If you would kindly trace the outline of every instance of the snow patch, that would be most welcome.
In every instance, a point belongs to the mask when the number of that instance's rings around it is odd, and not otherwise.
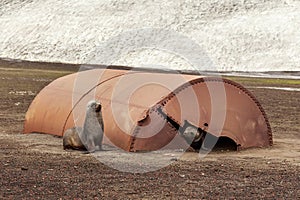
[[[263,87],[247,87],[250,88],[256,88],[265,89],[280,90],[289,91],[293,91],[300,92],[300,88],[296,88],[286,87],[267,87],[261,86]]]
[[[300,71],[300,2],[296,0],[272,0],[268,1],[250,0],[245,1],[227,0],[206,0],[170,1],[146,0],[140,1],[126,0],[122,1],[108,0],[103,1],[95,0],[71,0],[67,1],[57,0],[2,0],[0,4],[0,57],[37,61],[75,63],[89,63],[89,59],[98,47],[120,33],[135,29],[152,28],[168,29],[188,37],[200,45],[214,63],[217,69],[221,71]],[[151,66],[150,61],[159,66],[170,66],[174,69],[192,69],[189,65],[182,61],[179,55],[157,54],[158,49],[152,53],[138,53],[139,57],[135,59],[125,56],[109,64],[138,66]],[[201,66],[202,70],[212,70],[208,67]],[[108,64],[100,61],[98,64]]]

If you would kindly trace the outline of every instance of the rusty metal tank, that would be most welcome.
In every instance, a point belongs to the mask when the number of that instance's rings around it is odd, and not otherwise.
[[[158,72],[130,69],[91,69],[72,74],[56,79],[39,92],[31,104],[25,116],[24,133],[38,132],[62,136],[66,129],[76,126],[82,126],[84,120],[86,105],[92,98],[101,102],[104,121],[105,143],[116,146],[127,151],[149,151],[163,149],[187,148],[189,144],[179,135],[176,126],[168,121],[165,115],[181,127],[187,121],[217,137],[227,137],[234,141],[239,149],[254,147],[264,147],[272,145],[272,132],[266,114],[258,101],[247,89],[235,82],[219,77],[201,76],[197,75],[165,72]]]

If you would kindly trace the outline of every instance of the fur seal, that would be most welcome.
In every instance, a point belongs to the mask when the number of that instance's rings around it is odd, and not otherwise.
[[[95,101],[94,99],[87,104],[86,114],[84,123],[83,128],[78,127],[74,127],[65,131],[63,138],[63,145],[64,149],[86,150],[89,152],[93,152],[97,150],[102,150],[103,130],[104,130],[102,112],[102,108],[100,103]]]
[[[206,131],[208,127],[208,123],[204,123],[204,128],[202,129],[198,127],[195,126],[187,121],[185,121],[185,123],[182,129],[181,135],[186,141],[194,150],[199,151],[200,149],[203,151],[210,151],[213,149],[219,138],[219,137],[216,136]]]
[[[183,126],[181,126],[164,112],[163,113],[162,107],[158,107],[157,110],[166,120],[169,123],[177,130],[178,130],[179,134],[190,146],[193,150],[198,150],[202,147],[202,143],[203,143],[205,138],[208,133],[206,131],[206,127],[207,129],[208,125],[206,122],[204,125],[204,129],[202,129],[194,125],[187,120],[184,120],[184,122]]]
[[[83,144],[79,136],[79,133],[82,132],[82,128],[80,127],[74,127],[69,129],[68,129],[64,132],[63,139],[63,148],[64,150],[69,149],[78,150],[82,150],[86,151],[87,150]]]
[[[184,125],[181,129],[180,134],[190,146],[191,147],[195,150],[199,150],[201,147],[205,137],[207,133],[206,131],[202,129],[197,127],[190,123],[186,120],[185,121]]]

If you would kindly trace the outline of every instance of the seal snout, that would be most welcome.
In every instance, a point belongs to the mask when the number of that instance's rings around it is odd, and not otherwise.
[[[87,107],[87,109],[91,109],[95,112],[100,112],[101,110],[101,103],[94,100],[90,100],[92,101],[88,102]]]
[[[95,106],[95,112],[100,112],[101,110],[101,104],[100,103],[96,103]]]

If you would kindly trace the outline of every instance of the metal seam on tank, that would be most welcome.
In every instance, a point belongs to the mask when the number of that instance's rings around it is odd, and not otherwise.
[[[231,85],[239,89],[245,93],[256,105],[259,109],[263,116],[266,124],[267,126],[268,132],[269,144],[272,145],[273,143],[271,127],[269,123],[269,121],[265,112],[263,108],[259,102],[253,94],[241,85],[232,81],[226,79],[222,79],[223,82],[227,84]]]
[[[175,131],[179,131],[172,125],[171,124],[171,123],[167,121],[163,115],[159,112],[158,111],[157,109],[156,109],[151,112],[156,112],[158,116],[159,116],[165,120],[172,130],[173,129]]]
[[[132,136],[131,134],[130,143],[130,147],[129,151],[132,152],[134,152],[135,151],[134,146],[136,140],[140,130],[141,130],[139,126],[137,126],[133,132]],[[166,123],[169,127],[170,128],[175,132],[177,132],[177,129],[168,122],[161,113],[158,112],[157,109],[151,108],[149,111],[149,115],[154,112],[158,115],[157,116],[161,117],[162,119],[166,121]]]
[[[172,92],[172,95],[168,95],[162,102],[162,106],[165,106],[168,102],[169,101],[181,91],[185,89],[191,85],[194,85],[199,84],[206,81],[215,82],[223,82],[227,84],[231,85],[239,89],[245,93],[256,105],[259,109],[263,116],[266,124],[267,126],[268,132],[269,144],[272,145],[273,143],[271,127],[270,125],[266,114],[260,103],[258,101],[248,90],[241,85],[232,81],[226,79],[214,78],[210,78],[205,80],[202,78],[198,79],[196,79],[189,82],[189,84],[185,84],[176,89]],[[169,117],[177,123],[180,124],[180,123],[171,116],[168,115],[168,118]]]
[[[180,87],[180,90],[179,88],[175,89],[172,93],[172,95],[166,97],[166,100],[162,101],[164,102],[160,104],[163,106],[165,106],[168,102],[170,100],[174,97],[177,96],[175,95],[187,88],[191,85],[195,85],[196,83],[195,81],[191,81],[190,84],[185,84]],[[180,123],[175,119],[171,116],[168,115],[168,117],[169,117],[178,124],[180,125]],[[203,81],[198,82],[200,83]]]
[[[140,127],[138,126],[136,126],[134,130],[132,135],[130,137],[130,142],[128,143],[130,143],[129,147],[129,151],[132,152],[134,152],[134,146],[136,138],[136,137],[138,134],[140,130]]]
[[[261,105],[254,95],[249,91],[245,88],[239,84],[226,79],[223,79],[225,83],[232,85],[236,87],[238,86],[238,88],[242,90],[247,96],[251,98],[252,101],[256,104],[263,116],[266,124],[267,126],[268,132],[269,144],[272,145],[273,145],[273,140],[271,127],[267,116],[266,113]]]

